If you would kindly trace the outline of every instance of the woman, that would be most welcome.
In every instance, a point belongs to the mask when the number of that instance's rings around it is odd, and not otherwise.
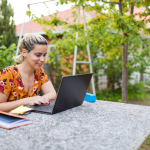
[[[31,105],[38,104],[40,105],[41,103],[50,104],[50,100],[57,98],[56,97],[56,93],[51,81],[49,81],[47,76],[42,68],[45,60],[45,57],[47,53],[47,42],[45,38],[40,35],[36,34],[25,34],[23,38],[21,39],[19,47],[19,52],[20,50],[21,55],[14,57],[15,60],[21,64],[17,65],[10,66],[2,70],[0,74],[0,111],[3,111],[8,112],[22,105],[26,106]],[[39,96],[40,92],[40,90],[42,90],[44,94],[43,96]]]

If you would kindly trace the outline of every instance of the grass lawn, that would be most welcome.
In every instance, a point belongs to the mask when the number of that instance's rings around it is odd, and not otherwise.
[[[149,136],[142,145],[139,149],[140,150],[150,150],[150,136]]]
[[[146,105],[150,106],[150,94],[146,94],[146,97],[138,100],[133,100],[128,102],[128,103],[133,104]],[[150,134],[148,137],[138,150],[150,150]]]
[[[150,106],[150,93],[147,93],[145,97],[144,95],[144,98],[137,99],[136,97],[136,100],[130,100],[126,103],[134,104],[143,105]]]

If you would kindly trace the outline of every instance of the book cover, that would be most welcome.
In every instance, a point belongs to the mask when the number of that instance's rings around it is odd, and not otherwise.
[[[22,126],[27,125],[32,123],[32,120],[19,116],[15,115],[0,111],[0,127],[7,129],[9,129]]]

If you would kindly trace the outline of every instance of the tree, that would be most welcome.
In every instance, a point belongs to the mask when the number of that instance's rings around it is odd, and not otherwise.
[[[6,45],[4,46],[9,47],[12,43],[16,43],[17,41],[17,37],[15,35],[15,31],[16,27],[14,23],[13,16],[14,16],[14,12],[10,4],[8,4],[7,0],[1,0],[0,9],[0,35],[3,35],[3,38],[1,42],[1,45]]]
[[[140,0],[142,1],[137,0],[133,0],[121,1],[123,0],[115,1],[106,1],[102,0],[102,1],[105,5],[106,3],[109,4],[109,13],[111,14],[110,16],[114,18],[114,25],[113,23],[114,29],[116,29],[122,33],[122,43],[121,41],[122,47],[122,99],[124,102],[127,101],[128,97],[127,95],[128,91],[127,87],[128,83],[128,46],[129,38],[135,36],[135,37],[138,35],[141,28],[145,29],[145,25],[146,17],[141,21],[135,20],[134,8],[135,6],[140,7],[144,6],[148,12],[149,10],[149,5],[148,1]],[[142,16],[146,16],[150,13],[145,14],[145,12],[142,14],[138,14]],[[118,5],[119,9],[119,11],[118,12],[115,6],[116,5]],[[131,12],[127,15],[125,14],[129,12]]]
[[[45,18],[36,18],[37,22],[43,25],[48,25],[52,26],[51,30],[55,30],[54,26],[60,25],[64,25],[66,28],[63,38],[60,40],[56,40],[56,34],[54,35],[52,31],[45,29],[47,35],[51,38],[53,38],[52,42],[56,44],[58,49],[72,49],[73,51],[75,45],[78,45],[80,47],[84,47],[87,41],[89,42],[91,47],[92,58],[97,58],[92,61],[94,66],[98,69],[98,65],[102,67],[105,71],[109,78],[111,85],[112,90],[114,90],[114,84],[116,83],[120,84],[121,82],[120,74],[122,74],[122,99],[125,103],[127,101],[128,93],[128,88],[127,90],[128,83],[128,79],[131,74],[134,70],[141,70],[135,67],[141,58],[141,56],[143,60],[146,54],[144,48],[142,53],[137,53],[141,47],[143,40],[139,32],[142,28],[146,34],[150,31],[145,28],[148,21],[150,21],[147,17],[150,13],[149,2],[144,0],[128,0],[124,1],[120,0],[90,0],[92,1],[86,0],[79,0],[81,1],[73,0],[61,0],[57,3],[62,4],[70,2],[74,2],[75,3],[74,7],[78,7],[81,6],[88,10],[92,11],[96,11],[97,13],[96,17],[89,21],[88,24],[89,27],[87,33],[88,33],[86,37],[84,32],[82,24],[76,25],[77,24],[72,25],[65,23],[67,22],[62,21],[55,16],[50,20],[46,20]],[[145,7],[144,13],[134,14],[134,7]],[[75,34],[78,30],[79,38],[76,42],[75,38]],[[141,18],[141,20],[136,20],[134,16],[139,15]],[[141,65],[142,73],[145,69],[145,66]],[[100,55],[100,57],[95,57],[96,55]],[[92,6],[89,2],[93,2]],[[74,54],[70,50],[69,53]],[[144,63],[149,66],[149,63]],[[102,10],[108,10],[106,12]]]
[[[14,64],[16,64],[13,59],[13,57],[15,54],[16,49],[16,45],[15,44],[11,44],[8,48],[6,46],[2,45],[1,46],[1,41],[3,38],[3,36],[0,36],[0,57],[1,55],[0,64],[0,70],[1,72],[3,68],[4,70],[4,68]]]
[[[145,29],[145,26],[148,21],[150,21],[150,19],[147,19],[147,17],[150,13],[149,5],[150,3],[148,0],[125,0],[127,1],[119,0],[91,0],[94,4],[94,6],[91,6],[91,9],[92,8],[101,14],[108,16],[106,17],[113,21],[112,22],[110,26],[110,29],[113,29],[118,31],[122,33],[122,36],[120,36],[122,48],[122,99],[125,103],[127,101],[128,93],[128,88],[127,90],[128,84],[128,43],[131,36],[138,36],[139,34],[140,29]],[[89,0],[79,0],[81,1],[73,0],[69,0],[63,1],[65,0],[60,0],[60,2],[61,4],[71,2],[75,2],[75,5],[78,6],[83,5],[81,6],[86,6],[86,5],[90,7],[89,5]],[[144,13],[137,14],[141,16],[139,17],[144,17],[144,19],[142,19],[139,21],[135,19],[134,9],[135,5],[137,7],[145,7],[145,9]],[[104,9],[108,11],[108,14],[102,12]],[[101,2],[103,3],[98,3]],[[127,14],[128,12],[128,16]]]
[[[143,81],[143,74],[145,73],[149,73],[145,71],[147,71],[147,66],[150,66],[150,51],[149,53],[150,47],[150,40],[144,39],[142,37],[141,42],[142,42],[141,47],[141,51],[137,52],[133,55],[135,62],[139,62],[134,66],[134,70],[140,73],[140,81],[144,82]],[[136,46],[133,48],[136,49]]]

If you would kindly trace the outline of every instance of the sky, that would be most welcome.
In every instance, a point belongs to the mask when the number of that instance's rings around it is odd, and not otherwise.
[[[8,3],[10,3],[14,11],[14,20],[16,25],[20,24],[24,22],[24,18],[25,18],[25,22],[28,22],[29,21],[29,17],[25,15],[27,9],[28,11],[27,6],[29,4],[41,2],[47,1],[49,0],[8,0]],[[55,1],[51,1],[49,2],[45,2],[48,7],[47,9],[46,6],[42,3],[38,4],[30,5],[30,9],[32,13],[36,15],[38,18],[42,14],[46,16],[48,15],[48,12],[53,13],[57,12],[56,11],[56,10],[61,11],[68,9],[70,9],[72,5],[71,3],[66,5],[61,5],[57,6],[55,5],[56,1],[54,2]]]

